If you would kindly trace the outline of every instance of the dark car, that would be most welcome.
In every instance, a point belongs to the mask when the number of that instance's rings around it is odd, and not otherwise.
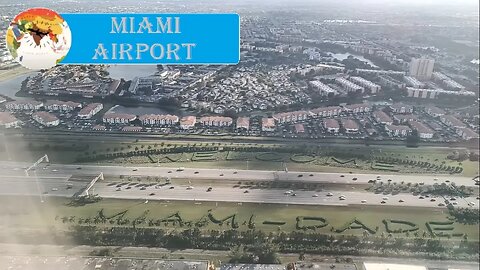
[[[212,187],[210,187],[207,189],[207,193],[208,192],[212,191]]]

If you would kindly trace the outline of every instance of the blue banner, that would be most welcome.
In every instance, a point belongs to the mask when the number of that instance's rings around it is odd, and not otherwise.
[[[72,42],[70,50],[60,64],[238,64],[240,57],[240,22],[238,14],[80,14],[61,14],[71,30],[72,36]]]

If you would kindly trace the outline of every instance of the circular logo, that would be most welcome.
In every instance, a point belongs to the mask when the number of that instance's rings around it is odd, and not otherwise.
[[[45,69],[53,67],[61,61],[67,54],[71,45],[71,32],[66,21],[56,12],[52,10],[44,8],[33,8],[22,12],[15,17],[9,26],[6,35],[6,41],[7,47],[13,58],[23,66],[30,69]]]

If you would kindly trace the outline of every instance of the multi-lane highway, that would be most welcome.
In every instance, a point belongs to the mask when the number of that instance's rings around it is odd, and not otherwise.
[[[15,195],[71,196],[84,188],[93,177],[102,171],[106,176],[106,181],[99,181],[93,186],[92,191],[100,196],[110,198],[165,200],[227,201],[232,202],[249,202],[295,204],[326,205],[345,205],[354,204],[426,207],[437,207],[444,208],[444,198],[434,198],[428,197],[421,199],[417,196],[406,193],[395,195],[376,194],[364,191],[360,184],[367,184],[369,180],[380,179],[381,181],[423,183],[427,184],[440,183],[447,180],[454,182],[458,185],[475,186],[475,182],[471,178],[455,176],[395,175],[350,174],[307,172],[283,172],[244,170],[214,169],[171,168],[157,167],[130,167],[85,165],[41,164],[26,177],[24,170],[29,164],[12,162],[0,162],[0,168],[3,172],[0,176],[1,189],[0,194]],[[329,190],[313,191],[295,190],[291,191],[276,189],[263,189],[234,187],[234,183],[241,180],[258,181],[299,181],[336,184],[349,184],[351,190]],[[109,182],[109,176],[120,176],[119,175],[148,176],[159,176],[171,179],[171,184],[163,186],[153,184],[147,187],[128,185],[116,186],[120,183],[117,177],[115,185]],[[477,197],[464,198],[458,198],[454,201],[456,205],[464,207],[478,207]],[[207,191],[211,182],[206,180],[222,181],[232,185],[213,185],[211,190]],[[192,183],[187,185],[178,179],[189,179]]]

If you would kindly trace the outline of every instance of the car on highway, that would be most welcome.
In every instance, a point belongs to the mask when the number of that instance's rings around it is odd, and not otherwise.
[[[382,200],[386,200],[385,201],[389,199],[388,197],[383,197]]]
[[[472,207],[476,205],[475,204],[474,202],[468,202],[468,206]]]
[[[249,193],[249,190],[246,190],[242,193]]]
[[[54,191],[58,191],[58,188],[55,188],[55,187],[50,190]]]
[[[291,196],[297,196],[297,194],[296,193],[292,193]]]
[[[189,190],[193,189],[193,186],[189,186],[185,189]]]
[[[424,197],[422,196],[420,196],[419,199],[424,199]]]
[[[199,171],[195,171],[194,174],[199,174]]]
[[[183,167],[181,167],[176,170],[179,172],[183,171],[186,169]]]
[[[435,202],[437,200],[433,198],[429,200],[432,202]]]
[[[121,191],[121,190],[120,186],[119,188],[116,188],[116,191]]]
[[[333,196],[333,193],[329,192],[326,194],[326,196],[331,197]]]
[[[154,196],[156,194],[152,192],[152,193],[149,194],[149,196]]]
[[[355,177],[351,179],[354,181],[359,180],[357,179],[359,178]]]
[[[294,193],[293,192],[293,190],[287,190],[289,191],[285,191],[284,194],[287,195]]]
[[[239,172],[235,171],[234,170],[233,174],[237,174]]]
[[[78,170],[79,170],[83,169],[80,167],[75,168]]]
[[[168,189],[174,189],[174,186],[172,186]]]
[[[381,204],[386,204],[386,201],[381,201]]]
[[[313,194],[312,197],[318,197],[318,194]]]
[[[132,171],[139,171],[137,170],[139,169],[136,168],[132,169]]]
[[[212,187],[208,187],[207,192],[208,192],[212,191]]]
[[[339,200],[344,200],[347,198],[343,195],[341,195],[340,197],[339,195]]]
[[[172,173],[172,171],[168,171],[168,173]]]
[[[361,203],[366,203],[368,201],[364,200],[361,200]]]
[[[142,190],[146,190],[146,187],[143,186],[139,189]]]
[[[401,203],[406,202],[402,199],[400,199],[399,202]]]
[[[127,186],[126,189],[131,189],[131,186]]]

